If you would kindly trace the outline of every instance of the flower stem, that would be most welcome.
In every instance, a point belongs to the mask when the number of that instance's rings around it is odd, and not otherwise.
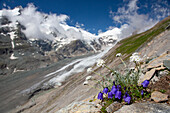
[[[122,62],[126,68],[126,65],[122,58],[120,57],[119,57]]]
[[[97,84],[99,83],[104,89],[104,85],[101,84],[100,81],[94,80]]]
[[[108,81],[109,81],[108,78],[107,78],[104,76],[94,71],[91,71],[97,75],[101,76],[103,78]]]
[[[106,65],[103,65],[114,74],[115,74],[117,73]]]
[[[100,91],[102,90],[100,89],[88,84],[88,86],[91,86],[89,87],[94,88]]]
[[[104,76],[99,74],[100,73],[98,73],[94,71],[91,71],[94,73],[104,78]]]

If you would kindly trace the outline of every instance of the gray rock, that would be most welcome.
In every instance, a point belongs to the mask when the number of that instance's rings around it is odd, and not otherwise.
[[[156,68],[154,68],[158,71],[160,71],[165,69],[167,67],[162,67],[164,66]]]
[[[121,106],[121,103],[115,102],[111,104],[106,108],[106,111],[109,113],[110,113],[117,109],[120,109],[115,107],[118,105]]]
[[[163,63],[163,65],[169,69],[170,69],[170,60],[164,60]]]
[[[147,72],[146,73],[144,79],[142,82],[145,80],[150,80],[153,76],[155,73],[155,69],[153,69]]]
[[[153,61],[152,65],[148,65],[147,68],[148,69],[150,69],[160,67],[164,64],[162,62],[160,63],[154,63]]]
[[[51,60],[56,61],[62,60],[66,58],[70,58],[72,57],[85,55],[91,53],[95,52],[94,51],[90,46],[83,41],[81,40],[77,40],[70,42],[70,43],[63,46],[56,51],[51,51],[48,53],[48,57],[49,56]]]
[[[36,105],[37,104],[33,101],[28,101],[30,102],[22,107],[19,106],[17,110],[14,112],[19,113],[20,113]]]
[[[90,52],[88,51],[93,51],[93,49],[91,47],[87,46],[87,44],[81,40],[74,40],[76,41],[72,41],[72,42],[68,44],[63,46],[63,47],[58,49],[57,53],[60,54],[62,54],[66,57],[79,56],[83,54]]]
[[[168,75],[169,71],[167,70],[163,70],[165,71],[161,71],[158,73],[160,77],[161,76]]]
[[[168,95],[166,94],[160,93],[162,92],[154,91],[153,93],[152,91],[151,98],[152,99],[156,102],[161,102],[169,100],[168,99]]]
[[[0,18],[0,24],[3,25],[9,24],[10,22],[7,17],[3,16]]]
[[[157,103],[153,103],[147,102],[145,103],[135,103],[131,105],[124,105],[122,108],[115,112],[116,113],[169,113],[170,111],[170,106],[166,105],[162,103],[163,104]]]
[[[151,70],[147,72],[146,73],[145,75],[141,76],[140,77],[138,83],[139,87],[143,81],[147,80],[151,80],[151,77],[152,79],[154,75],[156,70],[154,69]]]
[[[154,85],[156,81],[159,81],[160,77],[154,76],[151,81],[152,81],[152,82]]]
[[[71,104],[64,108],[63,108],[56,112],[57,113],[99,113],[100,112],[100,108],[99,110],[93,102],[75,102]]]

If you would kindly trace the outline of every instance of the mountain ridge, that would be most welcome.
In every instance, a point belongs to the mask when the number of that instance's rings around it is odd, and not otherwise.
[[[37,20],[40,26],[36,28],[35,27],[32,22],[27,20],[26,17],[24,21],[21,16],[28,16],[28,18],[34,18],[34,15],[29,15],[29,12],[25,11],[25,9],[21,7],[17,7],[13,9],[6,9],[0,10],[0,48],[1,52],[0,57],[0,75],[6,75],[17,72],[13,70],[20,70],[27,71],[33,69],[44,67],[49,65],[53,62],[57,62],[64,59],[87,54],[95,53],[103,51],[105,47],[114,45],[117,41],[117,35],[113,36],[113,35],[98,37],[82,29],[74,27],[69,26],[63,23],[62,22],[55,26],[56,25],[51,24],[52,19],[50,20],[54,15],[50,15],[42,14],[39,12],[35,12],[44,18],[41,23]],[[28,66],[21,67],[22,63]],[[57,26],[61,26],[58,29]],[[34,31],[35,28],[38,31]],[[22,61],[18,64],[16,63]],[[6,60],[2,59],[6,58]],[[30,59],[30,63],[29,60],[27,60]],[[29,35],[28,33],[29,30]]]

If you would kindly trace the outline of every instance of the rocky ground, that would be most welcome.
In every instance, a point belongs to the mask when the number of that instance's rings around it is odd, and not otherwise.
[[[156,113],[160,112],[164,113],[168,113],[170,109],[170,84],[169,86],[170,80],[170,73],[168,70],[170,63],[170,62],[164,65],[162,61],[162,66],[157,64],[156,62],[161,60],[160,59],[159,57],[155,59],[150,63],[152,64],[156,64],[154,66],[152,65],[152,69],[151,69],[151,65],[149,65],[145,67],[150,67],[151,70],[148,71],[144,77],[144,81],[145,80],[147,79],[151,81],[150,85],[148,87],[148,91],[149,89],[152,93],[151,92],[151,97],[145,100],[137,101],[134,103],[130,105],[125,105],[125,103],[123,103],[115,102],[109,105],[106,109],[107,112],[110,113],[114,112],[117,113],[136,113],[147,112]],[[90,112],[95,113],[100,112],[101,107],[102,109],[101,101],[97,99],[97,95],[96,95],[82,101],[78,103],[73,103],[66,107],[58,111],[58,113],[72,113],[77,112],[75,113],[84,112]],[[164,58],[164,60],[166,60],[170,58],[170,54],[163,54]],[[155,72],[149,73],[153,68],[154,70],[155,68]],[[82,102],[84,102],[85,100],[86,104]],[[161,61],[163,59],[162,57]],[[141,81],[143,81],[142,78]],[[149,79],[148,77],[149,75]]]

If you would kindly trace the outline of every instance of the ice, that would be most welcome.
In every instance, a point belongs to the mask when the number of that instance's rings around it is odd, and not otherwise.
[[[13,52],[10,57],[11,60],[18,59],[18,57],[15,57]]]
[[[96,55],[91,56],[84,58],[76,60],[60,69],[45,76],[46,77],[56,74],[58,72],[62,71],[69,66],[74,64],[76,63],[71,70],[60,75],[58,75],[50,80],[49,79],[48,84],[56,84],[54,85],[61,84],[62,86],[62,82],[65,81],[66,78],[77,73],[84,71],[86,68],[91,66],[95,64],[98,59],[99,59],[111,49],[109,48],[113,48],[111,47],[106,48],[108,49],[104,49],[106,50]]]
[[[9,34],[12,41],[11,42],[13,50],[15,47],[14,40],[17,36],[16,37],[15,32],[9,32],[11,33],[7,33]]]

